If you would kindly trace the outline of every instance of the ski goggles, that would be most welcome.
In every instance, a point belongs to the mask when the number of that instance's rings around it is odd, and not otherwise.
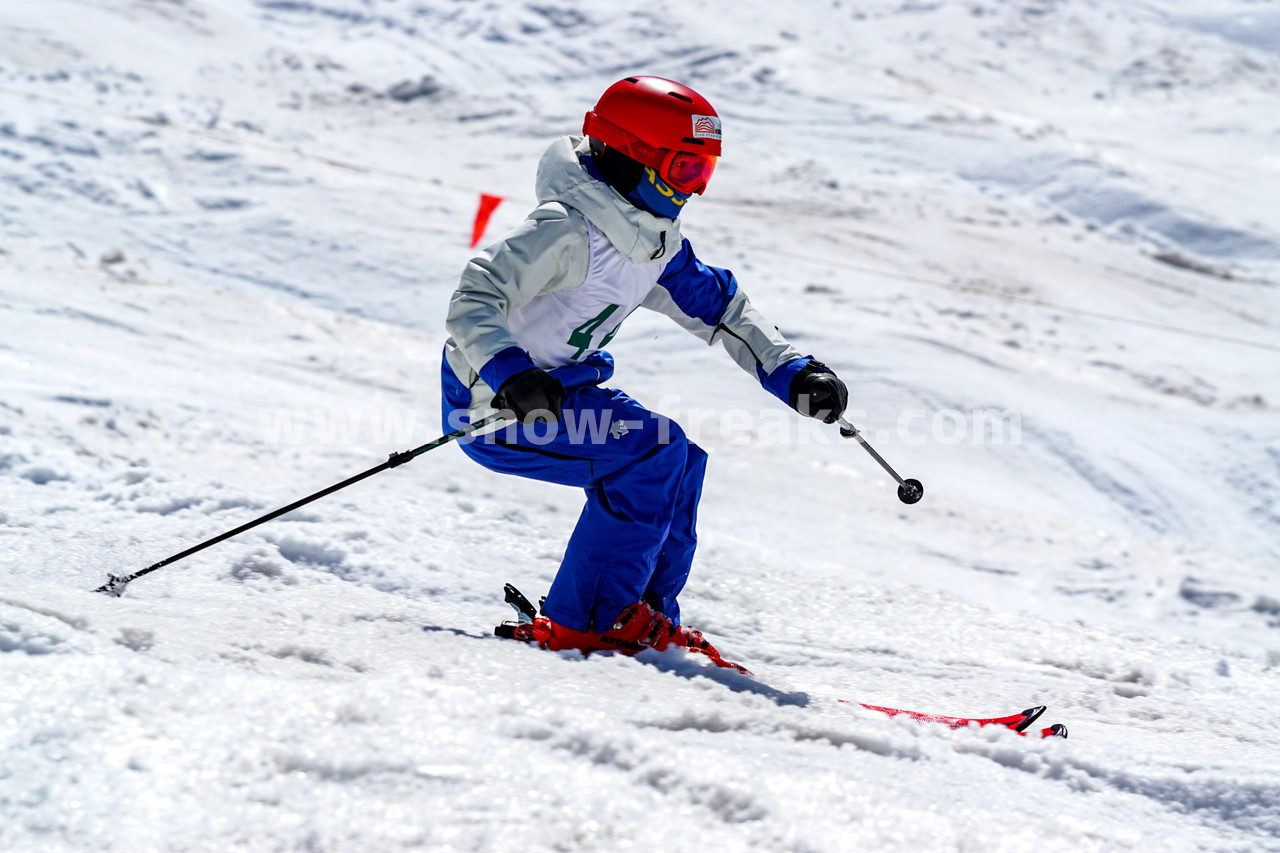
[[[710,155],[676,150],[667,150],[657,171],[661,178],[671,187],[679,192],[687,195],[700,194],[704,191],[715,169],[718,157]]]

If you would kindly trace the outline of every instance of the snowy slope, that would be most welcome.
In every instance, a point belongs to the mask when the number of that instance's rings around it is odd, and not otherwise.
[[[0,850],[629,850],[1280,850],[1280,776],[1275,759],[1280,658],[1280,156],[1280,9],[1274,2],[740,3],[695,13],[685,3],[597,4],[355,0],[7,0],[0,27]],[[829,427],[798,421],[724,358],[658,317],[635,315],[613,345],[619,386],[679,419],[713,456],[685,617],[756,674],[740,678],[670,655],[638,660],[551,654],[490,638],[505,580],[538,595],[550,580],[581,500],[577,492],[488,474],[448,447],[136,582],[120,600],[87,591],[438,435],[438,351],[478,192],[506,195],[490,233],[514,224],[529,206],[535,161],[611,81],[635,71],[680,78],[707,94],[726,118],[726,154],[711,192],[692,204],[683,227],[707,261],[731,267],[770,319],[849,380],[858,422],[897,469],[926,482],[926,500],[904,508],[882,470]],[[948,732],[852,710],[834,697],[956,714],[1007,713],[1044,702],[1072,739],[1033,742],[1002,731]]]

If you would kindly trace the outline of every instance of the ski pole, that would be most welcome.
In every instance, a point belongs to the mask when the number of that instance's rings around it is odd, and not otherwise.
[[[897,482],[899,486],[897,493],[900,500],[906,504],[914,504],[922,498],[924,491],[922,483],[915,479],[903,479],[897,473],[865,439],[857,428],[841,417],[837,421],[840,426],[841,436],[845,438],[856,438],[863,447]]]
[[[133,573],[121,576],[110,574],[107,583],[93,591],[119,597],[130,582],[161,568],[301,507],[387,469],[401,465],[435,448],[477,431],[504,418],[503,413],[498,413],[466,426],[414,449],[390,454],[386,461],[363,472],[198,544]]]

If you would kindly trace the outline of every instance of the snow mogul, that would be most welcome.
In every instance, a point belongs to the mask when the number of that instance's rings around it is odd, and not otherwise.
[[[829,367],[799,352],[752,306],[731,271],[704,264],[680,231],[679,217],[692,196],[705,193],[721,153],[721,119],[710,103],[693,89],[670,80],[643,76],[623,79],[608,88],[585,118],[582,135],[561,137],[543,154],[536,174],[538,206],[514,231],[470,260],[450,301],[442,376],[445,428],[453,430],[503,410],[508,427],[460,442],[467,456],[490,470],[585,489],[587,500],[542,605],[505,634],[553,650],[623,650],[686,648],[731,667],[701,634],[682,625],[678,598],[688,579],[696,545],[696,516],[708,456],[676,424],[619,390],[604,386],[613,374],[613,359],[603,349],[638,306],[662,313],[709,344],[717,342],[768,391],[801,413],[833,424],[847,407],[847,388]]]

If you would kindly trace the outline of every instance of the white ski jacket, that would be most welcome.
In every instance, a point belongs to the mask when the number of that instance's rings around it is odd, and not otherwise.
[[[680,234],[679,222],[641,211],[593,173],[586,139],[570,136],[555,141],[542,158],[537,173],[538,206],[516,230],[469,261],[449,305],[443,379],[446,410],[469,409],[473,418],[489,413],[494,392],[510,377],[535,366],[553,371],[569,389],[606,380],[612,372],[612,361],[602,350],[630,313],[640,306],[666,314],[709,344],[718,340],[740,366],[755,373],[766,388],[787,402],[791,380],[811,359],[801,355],[753,308],[730,271],[703,265]]]

